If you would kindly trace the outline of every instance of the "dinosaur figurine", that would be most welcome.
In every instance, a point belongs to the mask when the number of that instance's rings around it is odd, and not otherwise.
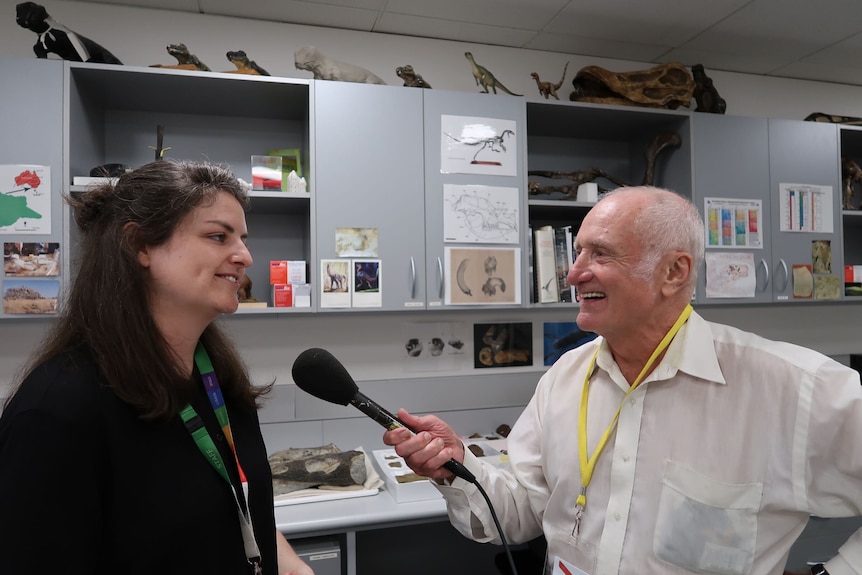
[[[236,51],[228,51],[226,54],[226,58],[235,65],[237,69],[229,71],[231,73],[238,73],[256,75],[270,76],[270,74],[264,69],[248,58],[247,54],[241,50]]]
[[[195,55],[190,53],[186,45],[182,43],[170,44],[166,47],[168,53],[178,60],[178,65],[151,65],[151,67],[158,67],[190,70],[211,71],[209,67],[205,64]]]
[[[482,87],[481,93],[489,93],[489,87],[495,95],[498,88],[510,95],[517,96],[523,96],[520,94],[515,94],[498,81],[492,73],[484,67],[476,63],[472,53],[468,51],[464,55],[470,63],[472,68],[472,72],[477,85]]]
[[[541,81],[538,73],[533,72],[529,75],[536,81],[540,95],[547,99],[552,96],[559,101],[557,90],[560,89],[564,81],[568,66],[568,62],[566,62],[562,76],[560,81],[556,84],[546,81]]]
[[[39,58],[46,59],[49,53],[57,54],[63,60],[113,64],[123,64],[110,51],[94,41],[69,29],[51,18],[44,6],[31,2],[23,2],[16,5],[16,21],[18,25],[37,34],[38,38],[33,48],[35,55]]]
[[[404,86],[410,87],[414,87],[431,89],[432,87],[429,83],[424,80],[421,75],[415,72],[412,65],[408,65],[396,67],[396,75],[404,81]]]

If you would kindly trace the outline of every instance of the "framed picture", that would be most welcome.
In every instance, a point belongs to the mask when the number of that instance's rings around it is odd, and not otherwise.
[[[298,176],[302,177],[303,175],[300,149],[296,148],[290,149],[276,149],[268,151],[267,154],[273,156],[280,156],[282,159],[282,169],[285,176],[285,181],[287,176],[291,170],[295,171]]]

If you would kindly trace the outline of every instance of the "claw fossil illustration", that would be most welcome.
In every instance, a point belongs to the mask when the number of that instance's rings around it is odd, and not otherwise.
[[[490,276],[496,272],[497,264],[497,260],[495,256],[491,255],[485,259],[484,264],[485,273]]]
[[[460,263],[457,270],[456,274],[456,278],[457,284],[459,288],[463,293],[467,295],[472,296],[472,292],[466,282],[465,276],[469,261],[469,259],[463,259]]]
[[[498,287],[501,292],[506,292],[506,287],[505,282],[502,278],[496,277],[491,277],[483,284],[482,289],[483,293],[489,296],[492,296],[496,294]]]

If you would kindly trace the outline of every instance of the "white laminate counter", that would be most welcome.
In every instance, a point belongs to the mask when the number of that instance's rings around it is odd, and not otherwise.
[[[409,524],[448,520],[445,503],[442,497],[414,502],[397,503],[384,487],[377,495],[279,506],[275,508],[276,528],[290,538],[304,537],[334,533],[351,532]]]

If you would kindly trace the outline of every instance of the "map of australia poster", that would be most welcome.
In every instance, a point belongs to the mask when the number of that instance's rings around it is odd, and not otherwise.
[[[51,234],[51,194],[50,167],[37,165],[0,165],[0,234]]]

